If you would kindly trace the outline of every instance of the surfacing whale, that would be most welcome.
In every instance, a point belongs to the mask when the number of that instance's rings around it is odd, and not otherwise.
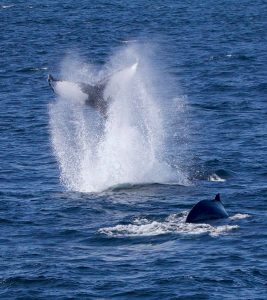
[[[193,207],[189,213],[186,219],[187,224],[188,223],[195,223],[199,221],[209,220],[216,219],[225,218],[229,217],[229,216],[224,207],[220,199],[220,194],[216,194],[215,198],[212,200],[204,200],[200,201],[196,204]]]

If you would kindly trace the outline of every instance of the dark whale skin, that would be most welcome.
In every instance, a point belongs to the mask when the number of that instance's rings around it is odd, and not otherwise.
[[[75,83],[79,86],[80,90],[87,95],[87,99],[85,100],[85,104],[99,111],[102,115],[106,116],[108,107],[108,103],[107,102],[104,98],[104,91],[106,86],[108,82],[108,79],[106,79],[101,82],[99,82],[94,85],[89,84],[81,82],[73,82]],[[56,94],[56,87],[57,83],[62,81],[55,78],[50,74],[48,76],[48,81],[49,85]]]
[[[199,202],[195,205],[193,207],[189,213],[186,219],[186,223],[194,223],[205,220],[211,220],[215,219],[228,218],[229,216],[220,200],[220,198],[219,194],[217,194],[214,200],[203,200]]]

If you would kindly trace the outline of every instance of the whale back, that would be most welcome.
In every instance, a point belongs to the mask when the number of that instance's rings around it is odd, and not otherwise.
[[[229,216],[228,215],[223,205],[220,200],[203,200],[199,202],[192,208],[187,217],[186,220],[187,223],[192,223],[205,220],[218,219],[222,218],[226,218]]]

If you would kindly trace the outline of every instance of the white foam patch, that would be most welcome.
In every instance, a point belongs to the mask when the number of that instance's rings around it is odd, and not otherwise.
[[[239,225],[227,225],[213,226],[209,224],[203,223],[194,224],[192,223],[185,223],[187,213],[183,213],[178,215],[174,214],[168,217],[162,222],[158,221],[151,221],[145,218],[141,219],[136,219],[133,224],[123,225],[117,225],[113,227],[107,227],[99,229],[99,233],[104,234],[110,237],[133,237],[152,236],[172,233],[193,235],[208,234],[212,236],[217,236],[225,233],[239,228]]]
[[[238,220],[245,219],[251,217],[251,215],[247,214],[242,214],[238,213],[234,215],[230,217],[228,217],[232,220]]]
[[[46,70],[49,68],[47,67],[42,67],[38,68],[32,68],[33,71]]]
[[[13,4],[10,5],[1,5],[1,8],[6,9],[16,6]]]
[[[227,180],[220,177],[216,174],[215,173],[211,175],[210,175],[208,179],[209,181],[218,182],[224,182]]]
[[[188,184],[187,176],[179,167],[178,147],[175,147],[175,155],[169,151],[169,144],[174,134],[173,130],[168,124],[177,122],[180,106],[172,106],[172,99],[167,99],[168,91],[167,82],[161,83],[162,75],[158,82],[151,60],[143,53],[144,49],[130,44],[114,55],[106,66],[97,73],[97,67],[78,62],[72,59],[63,63],[62,75],[69,81],[90,83],[109,77],[108,83],[104,92],[104,98],[110,103],[106,119],[101,117],[100,113],[88,106],[76,105],[84,101],[85,96],[75,83],[65,82],[58,82],[56,89],[60,97],[50,105],[50,116],[51,138],[54,152],[59,164],[62,182],[68,189],[83,192],[97,192],[126,183],[130,184],[151,183],[167,183]],[[168,157],[176,157],[175,165]],[[184,98],[180,100],[182,106]],[[161,96],[164,90],[164,97]],[[179,132],[179,127],[175,126]]]

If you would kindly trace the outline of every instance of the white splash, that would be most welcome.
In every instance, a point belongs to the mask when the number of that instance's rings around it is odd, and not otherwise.
[[[145,183],[162,183],[175,182],[181,184],[187,184],[187,178],[177,166],[174,170],[167,161],[166,155],[168,132],[166,125],[170,118],[175,115],[171,103],[172,99],[162,98],[162,92],[159,87],[165,84],[157,85],[156,73],[150,60],[138,47],[131,45],[116,53],[105,67],[100,71],[94,66],[68,59],[64,61],[62,69],[63,78],[76,82],[81,81],[91,83],[105,78],[111,74],[103,96],[110,101],[107,118],[102,117],[98,112],[87,106],[83,105],[86,95],[79,89],[75,83],[63,82],[57,85],[59,96],[55,102],[50,104],[50,121],[52,142],[55,155],[59,163],[62,183],[69,189],[84,192],[96,192],[104,190],[110,187],[126,183],[134,184]],[[176,106],[176,115],[179,115],[179,107]],[[167,113],[172,110],[169,117]]]
[[[252,216],[248,214],[244,214],[238,213],[230,217],[231,220],[239,220],[251,217]]]
[[[208,179],[209,181],[218,182],[224,182],[227,180],[220,177],[216,174],[215,173],[211,175],[210,175]]]
[[[191,235],[208,234],[212,236],[217,236],[225,233],[232,230],[238,229],[240,227],[237,225],[225,225],[213,226],[209,224],[205,223],[200,223],[196,224],[190,223],[185,223],[187,213],[185,212],[179,215],[175,214],[171,215],[161,222],[159,221],[150,221],[146,218],[140,219],[136,219],[133,224],[121,225],[117,225],[113,227],[107,227],[99,229],[99,233],[104,234],[110,237],[135,237],[150,236],[173,233],[180,234],[187,234]]]

